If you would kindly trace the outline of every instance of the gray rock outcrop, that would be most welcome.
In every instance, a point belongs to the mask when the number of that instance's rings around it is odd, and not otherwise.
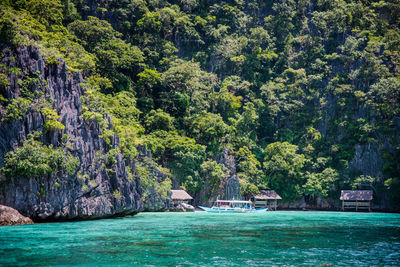
[[[18,225],[33,224],[33,222],[30,218],[23,216],[16,210],[10,207],[2,205],[0,205],[0,226],[14,225]]]
[[[119,145],[119,138],[115,133],[109,145],[100,137],[101,133],[99,125],[94,121],[85,121],[82,117],[82,108],[81,97],[84,93],[81,84],[84,80],[79,72],[72,72],[68,70],[65,62],[61,61],[57,64],[46,65],[37,48],[23,46],[15,50],[7,49],[1,63],[9,68],[13,67],[21,70],[21,74],[8,74],[10,85],[5,88],[5,92],[0,92],[8,99],[18,98],[21,88],[18,81],[24,79],[30,74],[35,74],[42,81],[34,85],[33,91],[41,90],[48,98],[60,117],[60,122],[65,125],[65,129],[43,134],[42,141],[45,145],[60,146],[63,138],[68,137],[69,145],[66,149],[79,159],[79,167],[73,175],[61,177],[53,175],[37,178],[2,177],[0,183],[0,203],[16,208],[24,215],[36,220],[56,220],[89,219],[135,214],[144,208],[140,178],[134,175],[136,162],[125,158],[120,154],[111,155],[115,158],[110,165],[107,160],[108,152]],[[0,121],[0,165],[3,165],[5,153],[12,150],[21,145],[29,133],[36,131],[43,132],[45,119],[41,112],[31,107],[24,115],[22,119],[18,119],[8,122]],[[153,173],[163,179],[163,175],[160,171]],[[159,198],[153,197],[156,201],[160,202]]]

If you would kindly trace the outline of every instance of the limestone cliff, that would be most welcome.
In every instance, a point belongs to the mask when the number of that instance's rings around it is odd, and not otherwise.
[[[1,177],[0,190],[0,203],[15,208],[24,215],[36,220],[54,220],[87,219],[134,214],[144,209],[142,197],[143,189],[140,185],[140,177],[135,176],[135,161],[124,158],[122,154],[115,154],[112,163],[107,162],[107,152],[119,145],[119,138],[115,133],[109,145],[100,136],[100,126],[95,122],[85,121],[82,117],[82,108],[81,97],[84,93],[80,84],[84,81],[81,73],[69,71],[65,63],[59,59],[58,64],[46,64],[37,48],[29,47],[20,47],[16,49],[4,49],[5,53],[1,62],[8,68],[19,68],[21,73],[8,74],[9,85],[1,93],[6,99],[14,99],[19,97],[21,88],[20,81],[34,74],[41,81],[31,86],[33,91],[41,91],[60,116],[60,122],[65,125],[65,129],[49,132],[43,131],[45,117],[34,105],[29,107],[21,119],[3,120],[0,124],[0,165],[3,165],[5,153],[12,150],[21,145],[30,133],[37,131],[44,133],[40,141],[44,144],[59,148],[63,138],[68,138],[68,146],[64,148],[79,159],[79,166],[73,174],[61,178],[53,175],[37,178]],[[161,208],[165,199],[154,196],[147,201],[155,200],[156,204],[147,202],[147,206]],[[151,175],[157,176],[156,179],[164,179],[165,175],[155,168]],[[138,158],[146,158],[146,152],[142,151]],[[151,157],[146,160],[151,161]]]

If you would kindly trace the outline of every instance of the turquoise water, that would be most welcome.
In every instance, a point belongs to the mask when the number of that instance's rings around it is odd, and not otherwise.
[[[142,213],[132,217],[103,220],[0,227],[0,265],[5,266],[25,265],[29,266],[46,265],[82,265],[103,266],[107,265],[186,266],[190,265],[207,266],[264,266],[289,265],[324,266],[332,264],[334,266],[400,266],[400,214],[317,212],[268,212],[256,214],[213,214],[202,212],[195,213]]]

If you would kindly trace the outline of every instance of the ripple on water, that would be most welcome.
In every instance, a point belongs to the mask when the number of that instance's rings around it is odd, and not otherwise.
[[[189,265],[206,266],[280,266],[284,265],[307,266],[341,266],[345,265],[362,266],[400,266],[400,214],[320,212],[268,212],[260,214],[210,214],[202,212],[194,213],[142,213],[132,217],[95,221],[43,224],[0,228],[0,265],[8,266],[23,265],[35,266],[48,265],[100,265],[128,265],[185,266]]]

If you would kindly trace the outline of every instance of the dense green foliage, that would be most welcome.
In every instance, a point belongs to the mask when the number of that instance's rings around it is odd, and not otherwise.
[[[67,175],[73,175],[78,165],[78,159],[69,154],[66,154],[62,147],[56,149],[43,145],[32,136],[30,136],[23,144],[22,146],[17,148],[13,151],[8,152],[5,156],[5,162],[1,170],[3,174],[7,177],[25,178],[40,177],[52,174]]]
[[[226,171],[216,160],[224,149],[229,149],[235,157],[242,193],[248,195],[264,188],[274,189],[289,201],[304,194],[314,196],[334,196],[341,189],[373,187],[377,194],[388,194],[395,201],[400,202],[399,137],[400,125],[400,3],[396,0],[372,1],[330,0],[224,1],[184,0],[155,1],[129,0],[20,0],[16,1],[0,0],[0,40],[10,45],[28,44],[38,46],[49,64],[55,64],[58,58],[64,59],[72,71],[81,71],[86,77],[83,118],[100,124],[103,139],[107,140],[116,132],[121,138],[120,151],[126,156],[135,157],[137,145],[145,144],[159,165],[170,169],[172,178],[192,193],[197,193],[204,189],[217,190]],[[383,165],[379,170],[358,165],[354,161],[356,146],[367,155],[373,147],[382,155]],[[11,117],[20,118],[29,102],[21,97],[10,101],[6,107]],[[54,113],[46,109],[49,120],[48,130],[61,128]],[[0,77],[0,87],[10,86],[4,68]],[[112,118],[112,128],[106,123],[106,113]],[[374,179],[359,180],[363,175]]]

